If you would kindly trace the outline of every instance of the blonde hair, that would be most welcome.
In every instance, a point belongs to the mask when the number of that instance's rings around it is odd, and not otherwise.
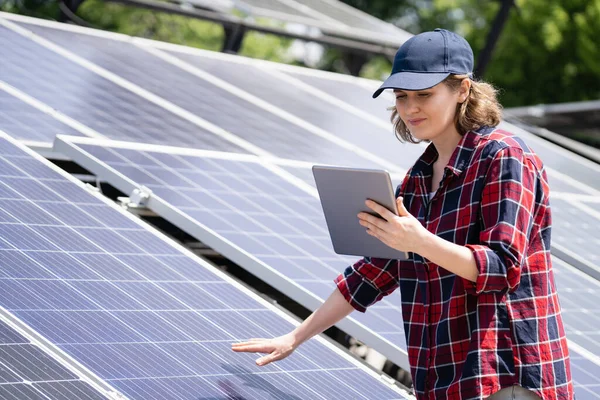
[[[455,118],[455,125],[458,132],[463,135],[469,131],[477,130],[483,126],[497,126],[500,122],[502,108],[497,99],[497,91],[491,84],[484,82],[471,80],[471,88],[466,100],[462,103],[457,104]],[[402,142],[418,143],[421,142],[413,136],[401,118],[395,107],[392,107],[391,121],[397,138]],[[451,75],[442,82],[446,85],[453,91],[458,91],[464,79],[469,79],[468,75]]]

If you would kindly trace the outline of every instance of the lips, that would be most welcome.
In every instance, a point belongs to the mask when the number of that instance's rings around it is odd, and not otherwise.
[[[408,121],[410,125],[415,126],[419,125],[420,124],[424,121],[425,121],[425,118],[421,118],[417,119],[409,119]]]

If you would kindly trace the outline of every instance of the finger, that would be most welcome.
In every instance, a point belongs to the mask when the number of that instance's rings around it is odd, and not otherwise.
[[[388,221],[394,217],[395,217],[395,214],[394,214],[384,207],[377,203],[369,199],[364,203],[369,207],[369,208],[376,212],[383,218]]]
[[[366,227],[370,227],[372,226],[381,229],[384,227],[387,222],[387,221],[375,216],[371,215],[367,213],[360,213],[359,216],[359,222],[362,226]]]
[[[408,211],[406,209],[403,202],[403,197],[399,197],[396,199],[396,203],[398,211],[398,215],[401,216],[408,216],[410,215]]]
[[[232,347],[238,347],[242,345],[254,344],[259,343],[266,343],[270,340],[269,339],[259,338],[252,338],[250,339],[246,340],[248,341],[232,343]]]
[[[376,237],[381,240],[382,240],[382,238],[386,237],[386,233],[385,230],[381,229],[376,226],[371,226],[367,229],[367,233],[371,232],[370,233],[371,235]]]
[[[256,360],[256,364],[259,366],[264,366],[274,361],[276,361],[276,357],[272,354],[267,355],[260,358]]]
[[[272,349],[272,348],[266,344],[258,343],[241,343],[243,344],[232,345],[232,350],[235,352],[254,352],[267,353],[273,350]]]

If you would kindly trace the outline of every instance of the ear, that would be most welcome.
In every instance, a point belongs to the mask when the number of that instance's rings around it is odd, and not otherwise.
[[[467,99],[470,93],[471,88],[472,84],[471,80],[467,78],[466,78],[462,80],[461,85],[459,89],[459,103],[464,103]]]

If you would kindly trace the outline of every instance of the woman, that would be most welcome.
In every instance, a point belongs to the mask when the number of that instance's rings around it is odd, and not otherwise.
[[[427,141],[431,143],[408,173],[396,192],[399,216],[368,200],[367,206],[381,215],[383,220],[360,212],[359,223],[388,246],[411,254],[405,261],[366,258],[347,268],[336,280],[337,288],[327,301],[294,331],[275,339],[257,339],[232,345],[233,350],[269,353],[256,361],[260,366],[288,356],[303,342],[334,324],[355,309],[362,311],[399,287],[414,389],[417,399],[520,399],[573,399],[573,393],[568,352],[550,258],[550,231],[551,221],[546,174],[541,161],[520,139],[495,127],[500,123],[500,109],[494,89],[488,84],[471,80],[474,54],[465,39],[449,31],[437,29],[413,37],[402,45],[395,57],[392,74],[375,93],[374,98],[385,89],[393,89],[397,99],[392,118],[398,138],[409,142]]]

